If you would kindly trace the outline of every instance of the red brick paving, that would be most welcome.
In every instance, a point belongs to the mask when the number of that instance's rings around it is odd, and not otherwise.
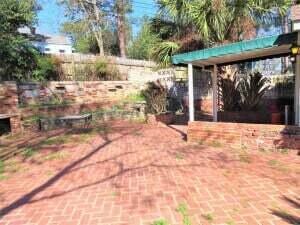
[[[121,122],[113,125],[114,131],[107,135],[99,135],[91,141],[62,146],[58,150],[68,152],[68,158],[40,163],[29,162],[23,163],[26,170],[13,174],[7,179],[0,181],[0,191],[1,225],[15,224],[68,225],[90,225],[94,224],[105,225],[149,225],[157,219],[164,218],[172,225],[182,225],[182,216],[177,212],[176,208],[183,203],[187,206],[189,215],[193,225],[218,224],[242,224],[261,225],[292,224],[300,221],[300,157],[293,153],[287,154],[254,152],[248,155],[250,162],[241,161],[237,153],[228,146],[217,148],[205,146],[187,144],[180,133],[174,129]],[[211,219],[206,219],[209,214]]]

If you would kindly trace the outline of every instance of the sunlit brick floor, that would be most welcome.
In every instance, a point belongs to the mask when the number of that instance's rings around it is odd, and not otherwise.
[[[0,224],[32,224],[51,225],[58,224],[65,225],[69,224],[129,225],[152,224],[155,220],[164,219],[171,225],[183,225],[183,216],[177,209],[183,206],[187,207],[186,214],[192,225],[211,224],[245,224],[256,225],[295,224],[300,223],[300,158],[295,152],[285,153],[269,153],[255,152],[251,150],[232,149],[228,146],[205,146],[185,143],[183,134],[177,131],[184,127],[170,128],[120,122],[113,122],[107,132],[101,132],[91,138],[80,138],[67,144],[58,144],[49,146],[31,158],[16,162],[17,172],[8,173],[6,178],[0,181],[0,203],[1,213]],[[61,157],[41,158],[48,151],[62,152]]]

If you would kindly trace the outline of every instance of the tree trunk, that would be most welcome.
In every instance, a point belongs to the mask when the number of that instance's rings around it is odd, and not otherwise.
[[[104,51],[104,47],[102,33],[101,22],[100,15],[100,11],[98,7],[97,6],[97,0],[93,0],[94,12],[96,20],[96,26],[99,26],[97,30],[97,27],[94,27],[95,38],[96,38],[100,53],[100,56],[104,56],[105,55]]]
[[[125,7],[124,0],[117,0],[117,6],[116,4],[117,12],[117,26],[118,36],[119,42],[120,54],[122,58],[126,58],[126,38],[125,21]]]

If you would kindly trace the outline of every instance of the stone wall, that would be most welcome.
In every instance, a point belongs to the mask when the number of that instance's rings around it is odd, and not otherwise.
[[[0,114],[14,114],[18,113],[18,95],[17,86],[15,82],[2,82],[4,83],[0,83]]]
[[[250,150],[254,149],[263,150],[273,150],[286,148],[293,149],[300,149],[300,127],[292,126],[277,125],[259,124],[252,124],[238,123],[206,122],[199,121],[195,122],[190,122],[188,126],[188,142],[207,143],[213,145],[211,146],[224,145],[239,148],[246,148]]]
[[[117,100],[132,93],[135,93],[142,89],[143,85],[138,84],[126,81],[104,81],[82,82],[65,81],[63,82],[48,82],[43,84],[35,83],[24,83],[18,85],[18,93],[19,97],[20,105],[25,106],[39,104],[37,105],[66,104],[86,104],[103,102],[107,102]]]
[[[11,132],[13,133],[17,133],[21,131],[22,130],[20,113],[18,107],[18,95],[17,86],[15,82],[2,82],[4,83],[0,83],[0,119],[9,119]]]
[[[136,93],[144,87],[143,84],[140,84],[127,81],[108,81],[86,82],[77,82],[67,81],[65,82],[49,82],[41,84],[39,83],[27,83],[17,84],[14,82],[6,82],[0,83],[0,118],[10,119],[10,125],[12,133],[16,133],[22,131],[22,125],[30,118],[38,116],[39,117],[56,117],[66,115],[73,115],[88,111],[96,111],[111,107],[113,104],[131,94]]]
[[[105,60],[109,66],[114,66],[119,72],[122,76],[124,80],[126,80],[134,82],[145,83],[149,81],[155,80],[163,76],[168,76],[172,75],[178,79],[182,78],[185,79],[187,78],[187,69],[184,67],[174,67],[166,69],[158,69],[158,65],[151,61],[141,60],[127,59],[116,57],[106,57]],[[74,80],[74,74],[77,68],[83,67],[86,65],[92,65],[99,61],[103,61],[103,57],[95,55],[79,54],[73,54],[69,55],[64,54],[55,56],[59,59],[62,65],[62,70],[63,72],[69,80]]]

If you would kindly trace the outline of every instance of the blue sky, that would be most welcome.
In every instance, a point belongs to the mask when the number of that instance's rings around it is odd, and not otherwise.
[[[39,0],[42,7],[42,10],[38,14],[38,32],[45,34],[58,34],[60,29],[61,24],[67,19],[64,16],[64,8],[60,5],[57,4],[57,0]],[[133,4],[133,13],[130,15],[133,26],[133,33],[135,34],[139,31],[141,20],[143,16],[152,16],[155,14],[156,10],[155,0],[132,0]]]

